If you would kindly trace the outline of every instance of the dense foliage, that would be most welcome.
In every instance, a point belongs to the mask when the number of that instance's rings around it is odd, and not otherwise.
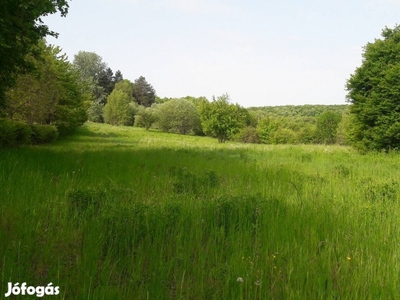
[[[317,120],[315,136],[316,140],[321,143],[332,144],[336,142],[337,133],[337,129],[339,124],[341,120],[341,115],[338,114],[331,111],[326,111],[319,116]]]
[[[337,112],[335,113],[342,114],[346,110],[349,105],[311,105],[308,104],[304,105],[289,105],[275,106],[255,107],[251,107],[247,109],[251,112],[255,112],[259,115],[269,117],[273,116],[276,117],[317,117],[326,111]]]
[[[6,91],[14,85],[17,75],[32,70],[33,66],[25,57],[29,54],[36,54],[33,47],[43,38],[48,35],[56,36],[57,34],[49,29],[43,22],[41,18],[49,14],[60,12],[62,17],[68,13],[69,6],[67,0],[38,0],[34,1],[18,0],[2,0],[0,3],[0,96],[0,107],[4,106]]]
[[[353,119],[352,141],[357,147],[369,150],[374,149],[391,149],[400,147],[400,26],[396,26],[394,29],[386,28],[382,31],[382,39],[377,39],[372,43],[368,43],[364,49],[362,65],[356,69],[347,82],[348,98],[349,102],[352,103],[351,112]]]
[[[47,46],[44,41],[41,41],[34,47],[39,56],[35,57],[29,54],[25,59],[35,68],[35,72],[26,73],[18,76],[16,80],[16,85],[11,89],[7,91],[4,111],[7,117],[14,120],[24,121],[29,124],[44,124],[55,125],[58,129],[61,135],[71,132],[75,128],[83,124],[86,120],[86,107],[85,103],[90,100],[90,96],[86,92],[78,74],[66,58],[58,47]]]
[[[109,68],[103,60],[101,56],[93,52],[79,51],[79,53],[74,56],[73,64],[76,69],[80,73],[82,81],[85,82],[87,88],[90,92],[92,96],[94,102],[104,105],[106,104],[108,95],[112,92],[116,84],[123,79],[121,71],[117,71],[115,76],[111,68]]]
[[[39,144],[48,143],[53,141],[57,139],[58,135],[58,131],[56,127],[52,125],[27,124],[27,123],[18,121],[14,121],[9,119],[0,118],[0,146],[5,147],[12,147],[31,144]]]
[[[183,134],[193,132],[194,128],[198,127],[200,122],[199,116],[195,105],[187,100],[183,99],[173,99],[162,104],[157,107],[157,115],[158,125],[161,130],[168,132],[173,132]]]
[[[134,121],[134,116],[137,110],[135,105],[131,96],[124,92],[123,90],[116,89],[107,97],[107,103],[104,108],[104,116],[105,122],[114,125],[133,125]]]
[[[246,124],[247,111],[238,105],[229,103],[229,94],[227,94],[214,98],[212,102],[204,101],[200,106],[200,118],[204,133],[218,138],[218,141],[222,143],[231,138],[241,130]]]
[[[135,116],[135,126],[142,127],[143,127],[147,130],[151,129],[150,128],[157,119],[155,109],[151,107],[145,107],[141,106],[138,110]]]
[[[156,92],[155,91],[151,84],[146,81],[145,77],[141,76],[139,78],[135,80],[134,85],[133,95],[136,100],[138,104],[146,107],[150,107],[151,105],[155,103]]]

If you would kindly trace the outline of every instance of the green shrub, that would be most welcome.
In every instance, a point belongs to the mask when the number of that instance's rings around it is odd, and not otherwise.
[[[34,124],[36,125],[31,125],[32,133],[31,140],[32,144],[40,144],[49,143],[57,139],[58,135],[58,132],[56,127],[51,125],[44,125]]]
[[[236,137],[237,141],[244,143],[254,143],[258,144],[262,142],[261,141],[260,139],[256,128],[252,127],[248,126],[250,127],[246,127],[241,130]]]
[[[199,131],[200,121],[198,112],[194,104],[187,100],[183,99],[173,99],[166,102],[157,107],[156,116],[158,120],[158,125],[161,130],[167,132],[171,132],[183,134],[187,134],[193,132],[195,128],[197,133]]]
[[[148,107],[143,107],[141,106],[138,110],[134,122],[136,127],[143,127],[147,130],[151,127],[156,120],[156,117],[154,108]]]
[[[0,119],[0,146],[7,147],[11,147],[21,145],[30,144],[31,140],[32,131],[31,127],[27,124],[6,119]]]
[[[270,141],[274,144],[296,144],[297,142],[297,140],[296,133],[292,130],[285,128],[280,128],[273,132],[270,137]]]

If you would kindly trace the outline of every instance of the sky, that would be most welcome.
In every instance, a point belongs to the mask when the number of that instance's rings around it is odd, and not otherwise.
[[[314,104],[346,104],[346,81],[362,62],[363,46],[381,37],[382,28],[393,28],[400,20],[400,0],[202,0],[74,0],[69,2],[70,8],[66,19],[57,14],[43,19],[50,29],[59,33],[58,40],[50,37],[46,41],[62,48],[72,62],[75,54],[81,51],[96,52],[114,72],[120,70],[125,78],[133,81],[142,75],[153,86],[159,97],[205,96],[209,99],[228,93],[232,102],[247,107]]]

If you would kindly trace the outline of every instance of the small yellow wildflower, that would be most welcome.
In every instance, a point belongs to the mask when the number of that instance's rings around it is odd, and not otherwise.
[[[349,262],[351,259],[351,257],[347,256],[346,258]]]

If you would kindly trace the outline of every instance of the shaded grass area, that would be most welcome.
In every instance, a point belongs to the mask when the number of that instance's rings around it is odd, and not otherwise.
[[[399,242],[399,172],[397,168],[399,157],[394,153],[388,155],[374,154],[360,156],[348,148],[315,146],[271,146],[230,144],[220,145],[214,139],[149,132],[135,128],[118,128],[88,123],[76,135],[48,146],[0,150],[0,274],[1,278],[0,295],[4,295],[8,282],[26,282],[30,285],[46,285],[50,282],[60,286],[61,297],[67,299],[383,299],[394,299],[400,297],[398,248]]]

